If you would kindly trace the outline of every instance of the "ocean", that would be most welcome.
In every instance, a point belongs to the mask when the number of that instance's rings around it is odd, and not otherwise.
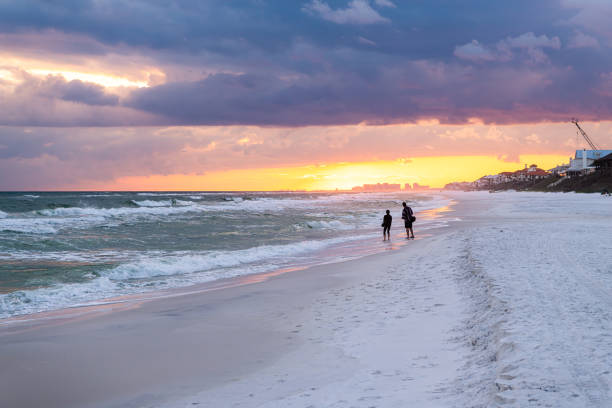
[[[445,225],[449,219],[445,214],[451,201],[440,194],[428,193],[370,193],[166,192],[60,192],[20,193],[0,193],[0,318],[85,305],[119,296],[177,288],[241,276],[346,260],[390,249],[406,243],[401,216],[401,202],[406,200],[416,213],[415,233],[417,237],[425,231]],[[385,209],[390,209],[394,218],[392,243],[382,243],[380,225]]]

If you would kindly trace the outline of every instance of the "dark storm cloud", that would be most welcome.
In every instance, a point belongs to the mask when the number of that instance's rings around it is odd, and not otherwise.
[[[118,96],[106,93],[105,88],[99,85],[88,83],[78,80],[67,81],[60,77],[49,76],[38,84],[37,93],[53,98],[55,97],[63,100],[86,104],[87,105],[117,105],[119,100]]]
[[[374,121],[390,121],[403,111],[409,111],[412,104],[409,99],[399,95],[391,100],[387,93],[391,88],[390,84],[386,84],[382,79],[374,86],[361,76],[348,73],[342,76],[305,77],[301,80],[283,80],[271,75],[231,74],[216,74],[197,82],[172,83],[132,92],[131,98],[127,103],[131,107],[172,118],[186,124],[224,124],[295,125],[349,123],[357,123],[365,120]]]
[[[79,126],[142,125],[162,123],[152,115],[126,107],[119,106],[119,96],[107,92],[103,86],[78,80],[67,81],[63,77],[50,75],[43,78],[36,77],[20,71],[15,71],[14,75],[19,78],[19,85],[11,89],[4,89],[0,85],[0,102],[3,106],[0,110],[0,124],[18,126]]]
[[[242,74],[217,74],[196,82],[177,82],[134,91],[126,102],[127,106],[166,117],[169,124],[214,124],[219,125],[242,124],[296,126],[315,124],[345,124],[365,122],[372,124],[385,124],[415,121],[424,118],[436,118],[443,123],[456,124],[467,122],[470,118],[478,117],[489,123],[509,124],[518,122],[563,121],[570,116],[578,114],[585,120],[612,117],[612,105],[608,103],[611,94],[598,92],[585,92],[579,73],[572,69],[562,69],[549,65],[535,69],[527,65],[523,67],[499,67],[496,71],[477,67],[418,62],[404,65],[400,69],[382,70],[373,74],[362,72],[349,72],[339,75],[329,73],[283,80],[273,76]],[[610,83],[610,78],[594,77],[591,86],[604,82]]]
[[[154,1],[86,0],[57,2],[24,0],[0,2],[0,38],[19,39],[25,51],[39,47],[51,59],[63,54],[94,56],[112,53],[145,57],[168,69],[167,83],[146,89],[137,89],[121,100],[90,84],[74,82],[51,86],[48,93],[56,99],[121,114],[105,114],[105,124],[125,124],[127,114],[141,113],[132,123],[178,125],[247,124],[293,126],[315,124],[394,123],[435,117],[444,123],[461,123],[475,116],[487,122],[508,123],[567,119],[568,115],[591,119],[612,119],[611,77],[612,67],[612,33],[603,17],[612,14],[612,6],[593,0],[520,0],[508,4],[486,0],[459,2],[447,0],[427,1],[363,0],[246,1]],[[56,125],[46,117],[19,116],[20,109],[13,109],[12,122],[0,113],[0,123]],[[71,119],[68,111],[62,125],[99,125],[95,113]]]
[[[254,49],[264,50],[270,55],[290,48],[298,38],[325,48],[348,47],[366,48],[367,44],[357,41],[359,36],[376,43],[381,52],[413,58],[450,58],[455,45],[477,39],[495,39],[536,30],[545,32],[554,24],[569,18],[577,13],[559,6],[559,0],[544,0],[536,2],[519,0],[505,6],[485,0],[480,0],[460,3],[446,0],[405,2],[358,0],[312,1],[290,2],[283,0],[260,0],[229,2],[222,0],[161,1],[83,0],[52,2],[41,0],[4,1],[0,6],[0,26],[3,32],[25,32],[51,29],[63,32],[88,36],[110,45],[125,44],[153,49],[183,50],[189,52],[213,51],[222,54],[236,55]],[[369,14],[363,14],[363,7],[371,10]]]

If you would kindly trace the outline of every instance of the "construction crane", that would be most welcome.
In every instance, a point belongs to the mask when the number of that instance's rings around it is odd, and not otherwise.
[[[571,119],[571,123],[575,124],[578,129],[578,130],[583,137],[586,141],[592,150],[600,150],[593,142],[584,130],[580,127],[577,119]]]

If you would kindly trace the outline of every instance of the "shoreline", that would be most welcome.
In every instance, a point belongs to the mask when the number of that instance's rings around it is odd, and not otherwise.
[[[202,383],[207,388],[229,381],[237,375],[261,370],[276,360],[301,347],[305,340],[294,333],[294,322],[303,321],[302,313],[315,297],[334,288],[345,286],[352,280],[358,280],[382,265],[396,262],[427,240],[410,241],[411,247],[338,263],[317,266],[274,276],[253,284],[235,285],[207,292],[205,296],[200,292],[134,303],[128,307],[54,320],[35,320],[7,327],[0,327],[0,343],[9,357],[0,372],[1,393],[17,406],[33,406],[45,402],[46,406],[109,406],[129,404],[169,403],[185,393],[185,386],[194,394],[201,391]],[[200,336],[196,345],[193,340],[169,335],[174,330],[191,332]],[[104,373],[98,373],[101,389],[89,380],[97,367],[104,367]],[[136,378],[115,382],[112,377],[131,370]],[[21,388],[29,384],[42,384],[35,396]],[[145,401],[143,395],[163,387],[152,401]],[[141,350],[140,342],[148,338],[158,340]],[[108,394],[123,396],[120,401],[107,401],[104,396]],[[68,385],[71,391],[58,395],[56,391]],[[23,371],[24,362],[37,369]],[[56,375],[58,370],[66,371],[68,378]],[[160,358],[159,363],[146,362],[152,358]],[[95,350],[107,350],[101,355],[95,354]],[[245,343],[244,332],[252,340]],[[24,404],[22,398],[34,398]],[[197,356],[198,352],[215,353]],[[175,386],[184,390],[177,393]]]
[[[99,279],[108,279],[104,274],[90,281],[68,284],[56,288],[52,286],[35,289],[24,289],[26,293],[33,292],[33,296],[48,297],[61,294],[53,291],[75,290],[84,298],[80,300],[66,299],[60,297],[62,305],[43,305],[22,310],[11,316],[1,316],[0,327],[8,322],[60,314],[87,308],[94,310],[97,305],[118,304],[129,302],[137,302],[151,298],[179,295],[184,292],[207,290],[217,285],[236,284],[233,282],[249,281],[250,276],[264,276],[287,270],[303,269],[322,264],[342,262],[386,251],[386,245],[376,241],[378,230],[364,229],[359,236],[350,236],[340,235],[322,239],[291,242],[287,244],[267,245],[250,247],[241,251],[258,250],[264,248],[275,251],[283,251],[286,247],[308,245],[314,247],[309,255],[298,252],[302,259],[297,258],[290,262],[281,262],[269,268],[259,268],[259,271],[245,271],[244,267],[250,268],[250,265],[241,265],[225,268],[220,277],[198,282],[198,278],[178,284],[173,282],[168,288],[158,287],[152,289],[130,288],[115,294],[109,293],[103,297],[87,299],[87,295],[83,296],[89,289],[89,284],[94,292],[98,289],[96,285],[105,285],[105,282],[99,283]],[[447,223],[444,214],[450,210],[454,203],[444,195],[432,195],[434,200],[443,200],[447,202],[437,203],[438,207],[430,208],[426,205],[424,209],[416,213],[428,222],[422,224],[427,231],[439,228]],[[395,231],[397,236],[401,235],[402,228],[396,224]],[[86,285],[82,288],[70,289],[71,285]],[[396,240],[393,245],[401,246],[406,243]],[[6,308],[10,312],[12,307],[9,303]],[[35,295],[38,290],[42,291],[42,295]],[[241,253],[235,253],[234,257],[240,257]],[[163,275],[151,275],[154,279]],[[147,269],[146,263],[140,267]]]
[[[396,237],[394,242],[387,243],[391,246],[380,251],[361,255],[355,255],[349,259],[336,259],[326,262],[303,266],[287,267],[264,272],[258,272],[219,279],[211,281],[176,287],[99,299],[62,308],[32,313],[16,315],[0,319],[0,328],[34,322],[79,318],[89,314],[93,318],[98,313],[102,314],[137,307],[141,304],[171,298],[203,294],[208,292],[261,283],[281,275],[294,273],[320,267],[329,266],[351,262],[357,262],[365,258],[373,257],[384,254],[388,251],[394,251],[401,250],[407,243],[405,239]],[[428,236],[430,234],[421,234],[418,239]],[[437,227],[433,229],[442,229],[447,227]]]

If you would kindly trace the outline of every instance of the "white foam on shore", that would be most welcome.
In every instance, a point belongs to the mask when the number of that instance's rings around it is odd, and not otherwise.
[[[44,288],[11,292],[0,296],[0,318],[43,311],[72,306],[76,304],[119,295],[152,291],[163,288],[180,287],[232,277],[264,272],[291,265],[297,267],[301,263],[312,263],[311,258],[300,261],[299,257],[340,243],[361,240],[370,235],[340,237],[316,241],[305,241],[292,244],[262,246],[236,251],[220,251],[197,253],[180,251],[167,253],[152,251],[138,254],[139,260],[125,263],[102,273],[87,283],[60,284]],[[86,260],[86,257],[75,256],[65,252],[56,254],[58,260]],[[322,258],[320,262],[328,262],[331,260]],[[117,255],[109,252],[109,258]],[[132,253],[131,260],[136,255]]]
[[[119,293],[119,288],[117,284],[106,277],[100,277],[85,283],[81,283],[65,284],[31,290],[23,290],[0,295],[0,318],[5,318],[18,315],[29,314],[44,311],[54,310],[68,307],[91,300],[112,296]]]
[[[204,253],[182,252],[153,257],[149,255],[143,256],[141,260],[124,264],[104,273],[104,276],[117,280],[139,279],[171,275],[181,275],[223,268],[233,267],[265,261],[282,260],[286,261],[286,257],[296,256],[304,253],[316,251],[339,243],[358,240],[369,237],[369,235],[358,235],[360,236],[341,237],[315,241],[306,241],[284,245],[277,245],[259,246],[247,249],[234,251],[217,251]]]

